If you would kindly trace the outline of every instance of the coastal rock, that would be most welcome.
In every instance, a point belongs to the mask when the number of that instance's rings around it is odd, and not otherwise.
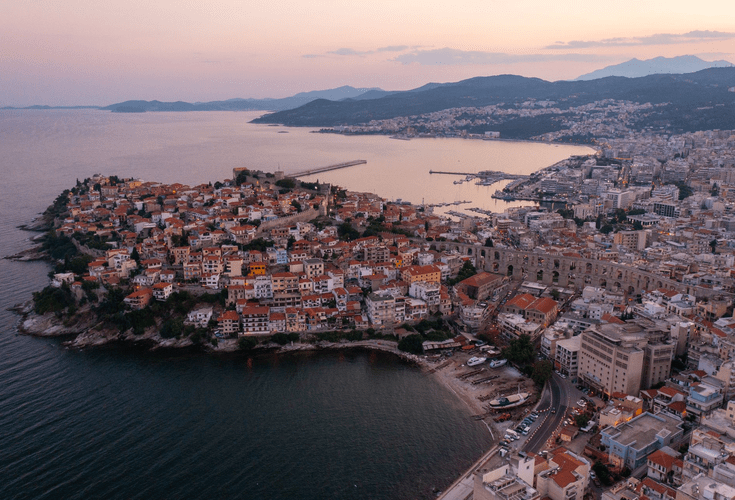
[[[6,259],[16,261],[31,261],[44,260],[48,259],[48,254],[39,246],[25,250],[24,250],[16,254],[3,257]]]
[[[38,315],[34,313],[29,313],[24,316],[17,329],[22,333],[42,337],[55,337],[81,333],[87,329],[88,325],[83,323],[77,322],[70,324],[65,324],[60,321],[54,313],[47,313],[43,315]]]
[[[53,226],[53,218],[46,215],[42,215],[31,222],[31,223],[18,226],[18,228],[26,231],[43,232],[50,230]]]
[[[24,303],[19,303],[8,309],[8,310],[16,313],[25,317],[32,312],[34,307],[33,300],[29,300]]]
[[[67,347],[79,349],[87,347],[97,347],[118,341],[119,335],[119,331],[115,329],[89,329],[79,333],[73,340],[63,343]]]

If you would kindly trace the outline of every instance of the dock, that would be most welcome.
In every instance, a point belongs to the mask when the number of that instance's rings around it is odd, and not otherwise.
[[[366,164],[368,162],[365,160],[355,160],[332,165],[301,171],[287,176],[294,178],[302,177],[320,173],[334,170],[346,168],[358,165]]]
[[[437,171],[429,170],[430,175],[431,174],[440,174],[451,175],[472,176],[476,176],[479,174],[476,172],[464,172],[442,171]]]

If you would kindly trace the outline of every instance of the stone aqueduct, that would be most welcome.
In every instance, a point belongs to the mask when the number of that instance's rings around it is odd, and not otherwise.
[[[579,290],[588,285],[603,288],[612,292],[624,292],[633,297],[645,290],[661,289],[672,290],[701,297],[707,297],[721,293],[703,287],[688,285],[661,276],[656,274],[607,261],[515,250],[452,242],[433,242],[432,247],[438,250],[454,251],[473,258],[475,267],[490,272],[510,276],[514,279],[521,280],[534,281],[550,286],[573,287]]]

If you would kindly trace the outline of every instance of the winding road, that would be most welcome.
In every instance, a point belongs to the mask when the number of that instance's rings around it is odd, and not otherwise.
[[[571,405],[571,392],[568,384],[554,372],[548,382],[547,390],[543,391],[537,410],[543,419],[533,432],[526,440],[523,446],[523,450],[537,453],[546,448],[546,442],[556,430],[561,428],[563,420],[565,419]],[[556,413],[551,412],[552,407],[556,409]]]

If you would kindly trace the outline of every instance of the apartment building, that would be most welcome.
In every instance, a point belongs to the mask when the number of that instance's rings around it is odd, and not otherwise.
[[[629,331],[620,327],[625,325],[601,324],[584,331],[581,335],[581,341],[579,355],[579,379],[583,384],[609,394],[620,392],[628,394],[637,394],[641,388],[644,352],[639,346],[642,339],[639,330]]]
[[[371,323],[376,326],[392,326],[395,320],[396,300],[391,296],[383,296],[372,293],[365,298],[365,302],[367,313]]]
[[[579,382],[610,395],[615,392],[636,395],[640,390],[667,379],[669,375],[675,347],[666,337],[669,333],[647,329],[636,323],[629,322],[621,324],[612,323],[595,325],[582,333],[579,355]]]
[[[560,372],[565,374],[573,379],[577,377],[579,364],[579,353],[581,345],[581,336],[577,336],[570,338],[556,341],[555,362],[555,366]]]

